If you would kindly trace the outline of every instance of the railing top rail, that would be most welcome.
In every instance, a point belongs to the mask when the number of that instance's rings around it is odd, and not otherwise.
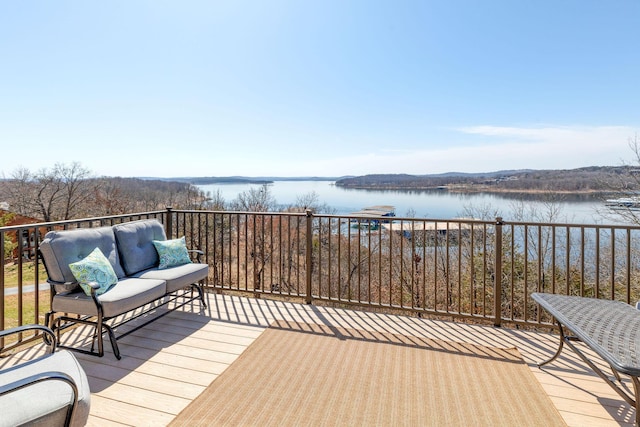
[[[455,223],[478,224],[495,225],[498,219],[458,218],[403,217],[395,216],[371,215],[335,214],[313,213],[313,217],[342,219],[346,218],[353,219],[363,219],[387,221],[405,221],[441,223]],[[640,230],[640,225],[628,224],[597,224],[558,222],[511,221],[500,218],[500,225],[523,226],[546,226],[578,228],[611,229],[629,229]],[[225,215],[247,215],[270,216],[306,216],[306,212],[270,212],[244,211],[212,210],[188,210],[179,209],[171,211],[175,213],[209,213]]]
[[[270,216],[298,216],[305,217],[307,213],[303,212],[271,212],[249,211],[223,210],[194,210],[172,209],[171,213],[206,214],[236,215],[247,215]]]
[[[520,226],[551,226],[559,228],[581,228],[604,229],[627,229],[640,230],[640,225],[628,224],[594,224],[578,223],[544,222],[520,221],[513,221],[503,220],[503,225]]]
[[[24,224],[18,225],[0,227],[0,232],[13,231],[26,228],[60,226],[62,225],[75,224],[87,222],[101,221],[119,219],[140,216],[147,216],[165,214],[167,210],[160,210],[158,211],[153,211],[134,213],[115,215],[97,217],[83,218],[45,222]]]
[[[194,214],[200,213],[205,214],[238,215],[279,216],[286,216],[305,217],[307,212],[272,212],[213,210],[202,210],[174,209],[169,208],[165,210],[150,211],[95,217],[35,223],[0,227],[0,231],[4,232],[18,230],[26,228],[60,226],[89,222],[122,219],[139,216],[141,217],[164,214],[168,212]],[[313,217],[328,218],[342,218],[370,220],[445,223],[455,223],[496,225],[496,218],[491,220],[471,218],[423,218],[390,216],[339,214],[330,214],[314,213]],[[596,224],[556,222],[511,221],[502,219],[500,224],[514,226],[549,226],[567,228],[616,229],[623,230],[640,230],[640,225],[628,224]]]

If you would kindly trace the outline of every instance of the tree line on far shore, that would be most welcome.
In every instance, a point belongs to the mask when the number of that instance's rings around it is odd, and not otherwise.
[[[225,201],[220,192],[210,193],[202,191],[196,184],[182,180],[171,180],[113,177],[98,177],[77,161],[69,164],[60,163],[34,172],[22,166],[0,180],[0,206],[5,206],[9,212],[47,222],[92,217],[153,211],[167,208],[184,209],[232,210],[248,212],[266,212],[273,211],[335,213],[334,209],[319,201],[318,195],[314,192],[298,196],[296,202],[289,206],[279,206],[266,184],[258,188],[251,187],[231,201]],[[339,179],[335,185],[352,188],[375,189],[419,189],[440,188],[455,191],[498,191],[564,193],[595,192],[618,196],[640,195],[640,139],[637,135],[628,141],[633,155],[632,163],[615,167],[590,167],[568,170],[529,170],[496,172],[484,174],[401,175],[371,175]],[[617,212],[632,223],[640,224],[640,217],[637,211]]]
[[[336,185],[348,188],[376,189],[445,189],[453,191],[481,191],[488,192],[493,191],[500,192],[505,191],[524,192],[539,191],[570,193],[617,193],[621,191],[636,192],[640,190],[638,178],[640,171],[639,166],[599,167],[594,166],[568,170],[521,170],[475,174],[412,175],[401,174],[397,175],[369,175],[346,178],[337,181]]]
[[[26,168],[17,168],[11,175],[0,180],[0,206],[4,205],[9,212],[46,222],[153,211],[167,208],[182,209],[234,210],[253,212],[263,212],[280,210],[304,212],[307,208],[317,212],[332,213],[330,207],[319,202],[317,194],[313,192],[299,196],[292,206],[279,206],[266,184],[258,188],[252,187],[238,195],[234,200],[226,201],[219,192],[211,193],[202,191],[199,187],[189,182],[158,179],[149,179],[114,177],[94,177],[91,171],[78,162],[68,164],[56,163],[53,167],[33,172]]]
[[[136,212],[152,211],[170,206],[193,208],[204,202],[204,196],[198,188],[187,183],[115,177],[95,177],[90,170],[75,162],[70,164],[56,164],[52,167],[34,172],[24,168],[17,169],[9,176],[0,181],[0,201],[7,205],[10,212],[48,222],[86,217],[113,215]]]

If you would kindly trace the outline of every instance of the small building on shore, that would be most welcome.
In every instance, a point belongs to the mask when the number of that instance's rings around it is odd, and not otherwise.
[[[458,244],[460,238],[469,236],[472,230],[471,224],[467,223],[452,221],[400,221],[402,222],[385,223],[381,225],[385,231],[397,233],[410,240],[414,240],[420,245],[434,246],[438,241],[448,240],[450,244]]]

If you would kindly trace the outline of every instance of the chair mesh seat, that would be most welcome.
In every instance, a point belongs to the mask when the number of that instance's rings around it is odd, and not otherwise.
[[[535,294],[534,298],[562,324],[588,345],[605,360],[621,372],[634,376],[640,376],[640,311],[633,307],[623,302],[580,297],[548,294]]]

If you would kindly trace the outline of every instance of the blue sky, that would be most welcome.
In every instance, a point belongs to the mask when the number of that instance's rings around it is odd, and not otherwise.
[[[20,166],[33,171],[60,163],[78,162],[99,176],[332,176],[377,173],[429,174],[452,171],[477,172],[524,168],[560,169],[634,162],[628,141],[640,134],[640,0],[534,0],[351,1],[347,0],[121,1],[33,1],[0,1],[0,173],[8,176]]]

